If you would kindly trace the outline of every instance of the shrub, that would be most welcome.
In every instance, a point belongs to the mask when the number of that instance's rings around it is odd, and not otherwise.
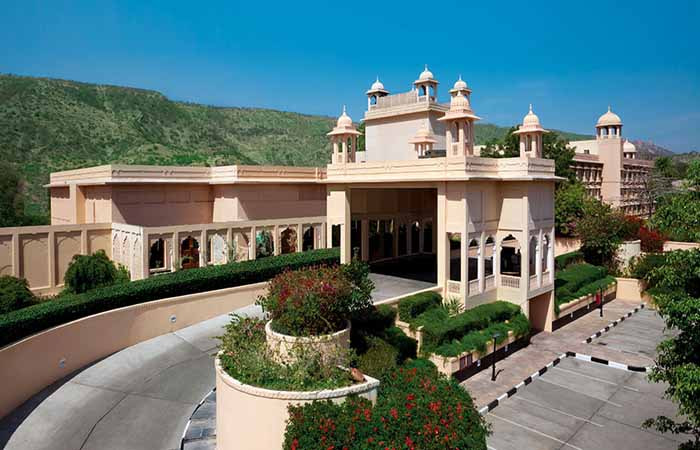
[[[235,379],[244,383],[269,389],[300,391],[307,391],[338,388],[352,384],[348,372],[338,368],[336,364],[348,355],[339,355],[332,361],[324,361],[316,351],[306,351],[302,348],[297,349],[294,362],[289,364],[277,364],[266,344],[265,321],[254,318],[243,318],[232,314],[232,320],[226,327],[226,333],[219,338],[221,342],[221,352],[220,359],[223,369]]]
[[[657,231],[651,230],[645,227],[641,227],[639,231],[639,238],[641,241],[641,250],[648,253],[655,252],[662,252],[664,243],[667,238],[663,234]]]
[[[369,339],[369,347],[365,353],[359,356],[358,363],[358,367],[362,372],[379,379],[384,378],[389,372],[397,367],[397,362],[399,353],[394,347],[385,341],[377,337],[373,337]]]
[[[293,253],[262,259],[175,272],[132,282],[100,288],[81,294],[66,294],[55,300],[35,305],[12,312],[0,317],[0,347],[21,338],[50,327],[83,317],[113,309],[159,299],[243,285],[265,281],[285,270],[291,270],[318,264],[337,264],[339,259],[339,249],[321,249],[300,253]]]
[[[424,292],[405,297],[398,302],[398,315],[399,319],[405,322],[409,322],[427,310],[440,305],[442,301],[442,298],[440,294],[436,292]]]
[[[508,338],[508,332],[512,330],[514,335],[517,339],[530,333],[530,322],[524,314],[519,313],[506,323],[505,322],[492,324],[484,329],[470,332],[458,340],[442,344],[434,350],[434,353],[443,356],[452,357],[460,355],[464,353],[476,350],[483,353],[487,348],[487,344],[493,340],[493,336],[497,333],[496,343],[500,344]]]
[[[556,270],[562,270],[566,269],[570,265],[579,263],[583,262],[583,253],[580,251],[574,251],[560,255],[555,258],[555,264]]]
[[[401,363],[408,359],[417,357],[417,341],[409,337],[398,327],[391,327],[384,330],[384,332],[380,335],[386,342],[394,347],[398,352],[397,361]]]
[[[414,359],[408,360],[403,364],[404,369],[408,370],[415,369],[417,370],[433,376],[438,376],[438,372],[437,368],[433,362],[426,358],[419,357]]]
[[[340,266],[318,266],[292,271],[286,271],[276,276],[269,284],[267,294],[256,301],[272,321],[272,327],[275,331],[289,335],[298,336],[320,335],[329,334],[345,328],[354,312],[365,310],[371,306],[369,295],[365,295],[359,286],[363,284],[362,278],[368,277],[368,272],[353,273]]]
[[[4,314],[28,306],[34,302],[35,298],[30,290],[26,279],[13,277],[8,275],[0,276],[0,314]]]
[[[572,265],[564,270],[557,272],[555,279],[555,293],[559,295],[571,294],[575,292],[582,286],[593,281],[597,280],[606,276],[607,270],[603,267],[591,265],[586,263]]]
[[[416,366],[410,369],[399,368],[383,379],[381,389],[375,406],[365,399],[352,398],[340,405],[325,401],[289,407],[290,416],[285,434],[284,449],[331,448],[363,449],[372,448],[410,448],[422,449],[453,448],[485,450],[488,428],[483,418],[476,410],[470,395],[453,380],[437,375],[432,367],[420,368]]]
[[[108,286],[120,282],[124,282],[125,273],[124,269],[119,270],[102,249],[98,251],[91,255],[74,255],[68,267],[64,276],[65,289],[69,292],[79,294],[100,287]]]
[[[416,320],[423,325],[423,349],[427,352],[433,351],[442,344],[458,340],[472,331],[482,330],[495,323],[503,322],[516,316],[520,311],[520,306],[504,301],[495,302],[481,305],[454,316],[448,317],[446,312],[441,316],[433,311],[445,311],[441,308],[430,309]]]
[[[649,275],[654,268],[661,267],[666,262],[666,255],[662,253],[648,253],[633,259],[630,265],[629,274],[632,278],[649,281]]]
[[[620,231],[622,239],[627,240],[635,240],[639,238],[640,229],[644,226],[644,222],[641,218],[634,216],[625,215],[622,222],[621,231]]]

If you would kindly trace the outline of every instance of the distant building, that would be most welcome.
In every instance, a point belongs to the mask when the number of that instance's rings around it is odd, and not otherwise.
[[[653,161],[637,159],[637,153],[634,144],[622,138],[622,122],[619,116],[610,109],[600,117],[596,125],[596,138],[592,140],[572,141],[568,144],[576,150],[572,165],[578,179],[585,187],[588,194],[621,210],[626,214],[640,216],[649,216],[650,206],[645,198],[645,193],[653,165]]]

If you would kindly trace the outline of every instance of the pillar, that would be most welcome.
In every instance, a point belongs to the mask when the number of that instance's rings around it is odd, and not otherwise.
[[[484,232],[482,232],[480,238],[479,244],[478,267],[479,292],[484,292],[485,288],[485,266],[484,262],[485,252],[485,241],[486,237]]]
[[[538,240],[536,248],[536,259],[535,263],[537,279],[536,277],[537,287],[542,287],[542,261],[543,239],[543,233],[541,228],[538,233]]]
[[[547,268],[549,269],[548,282],[554,284],[555,266],[554,268],[555,262],[555,227],[552,227],[550,231],[549,237],[550,239],[547,258],[548,258]]]
[[[250,231],[250,239],[248,245],[248,252],[249,254],[248,259],[251,260],[255,260],[257,256],[256,248],[257,244],[256,238],[257,230],[255,226],[251,226]]]
[[[352,258],[351,239],[351,215],[350,194],[350,190],[346,188],[342,193],[344,216],[341,226],[341,245],[340,260],[342,264],[350,263]]]
[[[365,218],[361,220],[361,259],[366,262],[369,261],[369,219]]]
[[[172,246],[172,257],[171,266],[173,271],[180,269],[180,249],[179,234],[174,231],[171,238]],[[118,243],[121,245],[121,242]]]
[[[447,292],[447,282],[448,276],[447,271],[449,267],[449,249],[447,240],[446,225],[446,182],[440,182],[437,187],[437,213],[432,228],[437,230],[437,239],[433,241],[435,246],[435,251],[437,259],[437,281],[443,292],[443,297]]]
[[[460,281],[462,298],[463,302],[469,294],[468,264],[469,260],[468,248],[469,240],[468,230],[469,216],[466,194],[463,190],[461,199],[463,219],[461,222],[460,237],[461,237],[460,244]]]
[[[207,233],[206,228],[200,231],[199,241],[200,241],[199,263],[199,267],[203,267],[207,265],[207,264],[210,259],[210,255],[208,255],[209,248],[207,238]]]
[[[465,131],[464,122],[457,122],[459,135],[459,154],[460,156],[464,154],[465,154]]]

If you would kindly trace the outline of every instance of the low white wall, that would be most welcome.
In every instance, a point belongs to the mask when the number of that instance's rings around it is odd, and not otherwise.
[[[696,242],[691,242],[669,241],[665,241],[663,247],[663,251],[666,252],[677,250],[688,250],[698,248],[700,248],[700,243]]]
[[[118,351],[141,342],[197,323],[254,303],[256,298],[265,292],[267,282],[254,284],[164,299],[125,307],[82,318],[41,332],[0,349],[0,419],[41,390],[76,370]],[[170,322],[174,315],[177,321]]]

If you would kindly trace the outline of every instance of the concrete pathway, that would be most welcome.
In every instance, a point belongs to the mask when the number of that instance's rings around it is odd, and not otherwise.
[[[213,358],[218,342],[215,337],[223,334],[223,329],[230,319],[228,315],[223,315],[141,343],[118,352],[71,375],[40,392],[0,422],[0,448],[24,450],[45,449],[93,449],[102,450],[121,449],[138,450],[179,449],[183,431],[193,412],[204,396],[210,392],[215,383]],[[375,302],[432,286],[428,283],[382,275],[371,274],[376,287],[373,295]],[[243,316],[261,314],[259,307],[251,306],[235,311]],[[207,444],[205,439],[190,448]]]

